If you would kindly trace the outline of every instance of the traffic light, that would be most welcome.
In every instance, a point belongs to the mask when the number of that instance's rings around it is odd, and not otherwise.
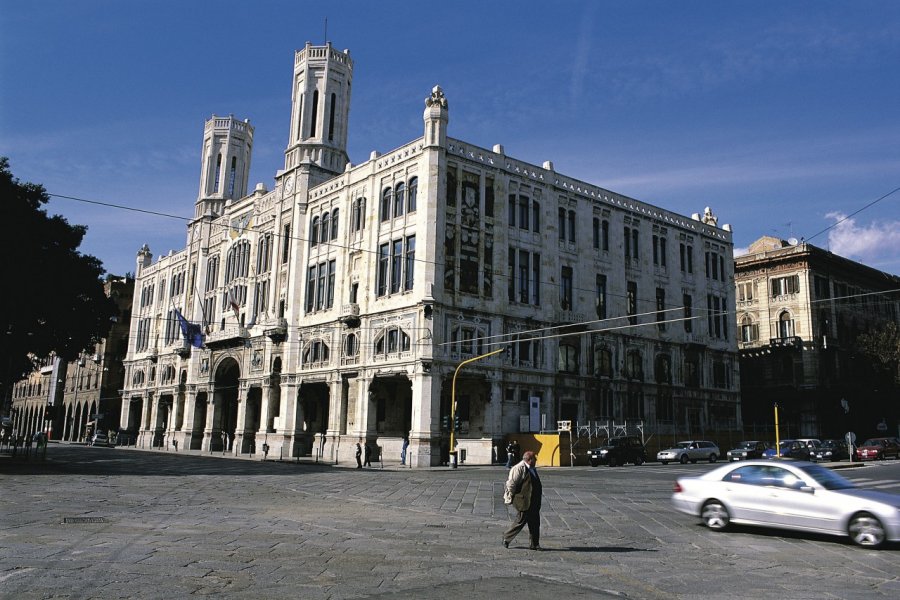
[[[456,432],[460,432],[461,430],[461,421],[459,415],[454,415],[454,431]]]
[[[447,432],[445,431],[449,431],[449,415],[445,415],[441,417],[441,430]]]

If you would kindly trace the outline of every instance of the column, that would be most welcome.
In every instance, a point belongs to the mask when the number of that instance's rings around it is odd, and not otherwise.
[[[182,396],[183,423],[179,434],[175,437],[179,441],[178,448],[187,450],[192,448],[197,393],[197,389],[188,389]]]
[[[418,467],[437,466],[441,464],[440,427],[438,420],[440,411],[440,375],[433,370],[428,373],[418,372],[413,376],[412,387],[412,403],[411,430],[409,436],[410,442],[407,453],[407,460],[411,466]]]

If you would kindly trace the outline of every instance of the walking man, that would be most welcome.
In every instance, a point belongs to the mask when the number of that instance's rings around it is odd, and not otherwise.
[[[522,461],[511,467],[505,488],[504,499],[506,505],[512,504],[518,512],[516,520],[504,534],[502,542],[507,549],[510,543],[527,524],[530,538],[530,550],[543,550],[540,546],[540,512],[542,496],[542,485],[536,470],[536,457],[534,452],[527,451],[523,454]]]
[[[364,448],[364,466],[371,467],[371,453],[372,455],[371,447],[367,441]]]
[[[362,454],[362,450],[361,446],[359,442],[357,442],[356,445],[356,451],[355,456],[357,464],[357,468],[362,468],[362,459],[361,461]]]

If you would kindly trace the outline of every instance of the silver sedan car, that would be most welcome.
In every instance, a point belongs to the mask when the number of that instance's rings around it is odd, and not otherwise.
[[[672,502],[677,510],[700,518],[711,530],[725,530],[731,523],[746,524],[847,536],[859,546],[877,547],[888,541],[900,541],[900,495],[874,490],[862,489],[835,472],[817,464],[798,461],[787,462],[754,460],[737,462],[716,468],[700,476],[679,478],[675,481]]]

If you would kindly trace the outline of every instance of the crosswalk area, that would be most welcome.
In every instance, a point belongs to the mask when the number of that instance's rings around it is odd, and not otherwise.
[[[871,489],[875,489],[900,493],[900,480],[892,479],[881,479],[869,477],[847,477],[850,481],[863,488]]]

